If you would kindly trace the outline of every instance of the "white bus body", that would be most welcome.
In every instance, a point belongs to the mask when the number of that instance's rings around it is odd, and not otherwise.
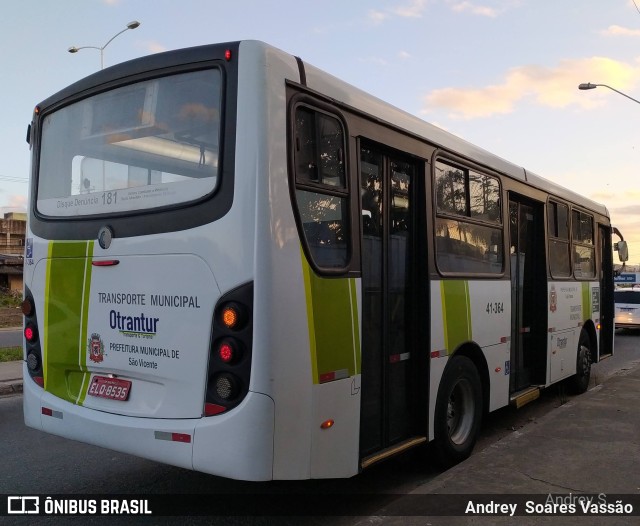
[[[482,413],[534,398],[540,389],[572,376],[582,390],[591,363],[613,352],[613,291],[610,227],[606,208],[541,178],[395,108],[283,52],[260,42],[245,41],[164,53],[118,65],[80,81],[39,105],[30,131],[33,160],[25,275],[26,318],[24,412],[27,425],[47,432],[182,467],[231,478],[254,480],[350,477],[380,459],[435,439],[446,465],[470,454]],[[469,204],[469,188],[492,188],[491,205]],[[312,141],[327,169],[307,161],[304,126]],[[460,185],[462,194],[434,194],[439,181]],[[442,414],[458,397],[460,423]],[[236,328],[223,324],[228,306],[240,320]],[[561,254],[555,267],[546,261],[551,245]],[[454,205],[466,189],[467,204],[455,210]],[[560,227],[550,230],[551,208]],[[441,430],[461,424],[456,434]]]

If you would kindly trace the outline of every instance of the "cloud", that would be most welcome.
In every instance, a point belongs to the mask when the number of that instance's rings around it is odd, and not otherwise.
[[[373,64],[377,66],[387,66],[389,63],[386,59],[382,57],[371,56],[366,58],[361,59],[360,58],[361,62]]]
[[[405,18],[421,18],[423,13],[427,6],[427,0],[411,0],[408,4],[397,5],[389,8],[383,11],[377,10],[370,10],[367,15],[370,22],[376,25],[380,24],[387,19],[393,16]]]
[[[640,205],[629,205],[625,206],[612,208],[612,213],[618,214],[626,216],[633,215],[640,215]]]
[[[368,17],[369,21],[377,25],[381,23],[390,16],[389,15],[389,14],[381,11],[375,10],[370,10],[368,13]]]
[[[631,29],[616,25],[610,25],[607,29],[599,31],[601,35],[608,36],[636,36],[634,37],[640,36],[640,29]]]
[[[390,9],[391,12],[396,15],[401,17],[414,18],[420,18],[427,5],[427,0],[411,0],[409,4],[395,7]]]
[[[9,194],[7,204],[0,206],[0,210],[2,211],[2,214],[13,211],[25,212],[27,208],[27,200],[26,196],[22,195],[15,194],[10,196]]]
[[[153,53],[163,52],[167,50],[166,46],[163,45],[155,41],[146,41],[142,43],[143,47],[150,52]]]
[[[519,5],[520,0],[484,0],[485,2],[498,4],[499,8],[475,3],[468,0],[440,0],[444,3],[455,13],[463,13],[492,18],[495,18],[510,8]],[[405,18],[422,18],[422,17],[430,2],[433,3],[433,0],[411,0],[407,3],[399,4],[384,10],[370,10],[367,15],[370,22],[377,25],[394,16]]]
[[[593,57],[582,59],[563,59],[557,66],[552,68],[536,65],[521,66],[510,69],[499,83],[479,88],[444,88],[435,90],[425,96],[423,113],[429,113],[435,109],[448,110],[450,119],[470,119],[514,112],[515,104],[524,99],[532,99],[540,106],[559,108],[575,105],[589,109],[603,104],[601,94],[594,94],[587,96],[576,88],[579,82],[592,81],[599,83],[613,85],[622,90],[634,85],[640,77],[636,64],[630,64],[603,57]]]
[[[460,13],[466,12],[471,14],[493,18],[497,17],[502,11],[491,7],[474,4],[468,1],[456,1],[452,2],[447,2],[451,5],[451,9],[455,12]]]

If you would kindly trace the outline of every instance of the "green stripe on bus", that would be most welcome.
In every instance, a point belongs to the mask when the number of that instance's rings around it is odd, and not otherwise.
[[[358,307],[357,298],[356,279],[354,278],[349,279],[351,298],[351,309],[353,333],[354,337],[355,369],[355,373],[358,374],[361,372],[361,359],[360,334]]]
[[[43,350],[44,354],[43,359],[44,389],[47,390],[48,386],[48,367],[49,355],[48,351],[49,347],[49,333],[48,329],[49,325],[49,307],[50,303],[49,294],[49,289],[47,284],[51,282],[51,267],[50,263],[52,258],[53,242],[50,242],[47,251],[47,260],[45,274],[44,306],[44,316],[43,325],[44,329],[43,340]]]
[[[440,282],[445,348],[448,355],[454,352],[457,347],[461,344],[472,339],[469,293],[467,280],[448,280]]]
[[[77,401],[78,404],[82,405],[86,397],[89,386],[90,374],[87,369],[87,359],[88,337],[87,330],[90,300],[90,288],[92,272],[92,259],[94,242],[90,240],[87,244],[85,263],[84,288],[83,295],[82,318],[81,330],[79,342],[78,355],[80,368],[84,373],[82,379],[82,383],[80,391],[80,395]]]
[[[345,371],[349,377],[360,371],[359,361],[360,346],[356,296],[354,279],[345,278],[324,278],[316,275],[307,262],[306,257],[302,254],[303,277],[305,282],[305,288],[312,368],[313,383],[320,383],[321,375]]]
[[[306,257],[301,247],[302,264],[303,278],[304,282],[307,311],[307,319],[309,334],[310,352],[311,356],[312,376],[314,383],[316,383],[318,378],[317,367],[317,356],[316,347],[315,328],[312,297],[311,286],[311,280],[310,273],[312,272],[306,260]]]
[[[582,307],[583,321],[588,320],[586,319],[591,319],[592,315],[591,295],[590,288],[590,283],[586,282],[582,282]]]
[[[90,276],[91,258],[86,257],[92,253],[93,242],[51,242],[49,246],[46,275],[45,296],[45,376],[45,390],[65,400],[75,403],[80,399],[86,373],[81,370],[81,364],[86,369],[86,318],[88,311],[88,300],[90,281],[86,281]]]

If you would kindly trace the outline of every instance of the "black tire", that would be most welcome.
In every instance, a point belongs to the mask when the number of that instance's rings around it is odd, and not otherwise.
[[[576,394],[581,394],[587,391],[590,382],[591,362],[591,346],[589,337],[586,331],[582,330],[581,332],[577,349],[576,370],[576,374],[569,379],[569,386],[572,392]]]
[[[435,409],[434,426],[434,450],[436,462],[443,468],[448,468],[468,458],[473,450],[480,428],[483,411],[482,388],[479,373],[471,360],[464,356],[453,356],[446,368],[439,386]]]

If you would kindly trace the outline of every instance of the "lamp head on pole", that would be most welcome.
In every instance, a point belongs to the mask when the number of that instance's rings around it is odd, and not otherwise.
[[[127,24],[127,28],[132,30],[135,29],[140,26],[141,22],[135,20]]]
[[[582,83],[577,87],[581,90],[589,90],[594,89],[598,86],[597,85],[589,83]]]
[[[68,52],[71,53],[77,53],[79,51],[77,47],[73,46],[72,46],[68,48]]]

